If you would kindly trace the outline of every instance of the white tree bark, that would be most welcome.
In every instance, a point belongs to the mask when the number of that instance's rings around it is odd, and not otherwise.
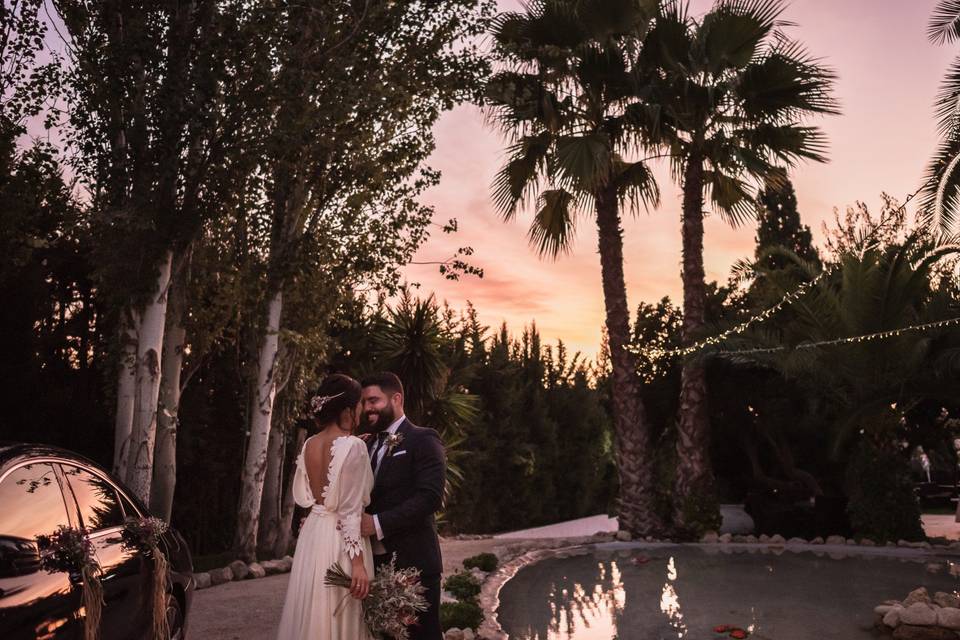
[[[279,332],[283,302],[279,286],[269,299],[267,323],[261,343],[257,363],[257,380],[253,406],[250,412],[247,450],[242,475],[235,547],[240,558],[248,562],[256,560],[256,548],[260,509],[267,463],[267,451],[277,385],[276,375],[279,350]]]
[[[172,292],[163,349],[161,378],[157,420],[157,433],[154,452],[153,480],[150,507],[153,513],[170,522],[176,482],[176,450],[179,407],[181,392],[181,379],[186,338],[186,331],[182,325],[182,305],[178,303],[179,292]]]
[[[167,252],[160,266],[156,290],[142,312],[138,334],[135,406],[127,480],[130,489],[146,504],[150,504],[150,493],[153,474],[153,459],[157,422],[157,410],[161,373],[161,356],[163,345],[168,294],[172,262],[172,252]]]
[[[276,423],[272,421],[267,452],[267,466],[264,484],[258,532],[258,554],[262,557],[268,557],[272,556],[279,532],[282,490],[283,463],[285,454],[285,434],[281,424],[283,420],[278,419]]]
[[[113,469],[119,478],[125,478],[127,473],[130,445],[134,415],[136,381],[137,335],[136,327],[130,325],[131,319],[127,319],[120,337],[123,341],[120,362],[118,368],[117,401],[115,419],[115,431]]]
[[[290,472],[288,476],[283,498],[277,536],[272,554],[276,558],[280,558],[290,553],[293,518],[296,507],[293,490],[294,473]],[[294,451],[295,456],[299,454],[303,447],[307,433],[307,429],[301,428],[297,430],[297,436]]]

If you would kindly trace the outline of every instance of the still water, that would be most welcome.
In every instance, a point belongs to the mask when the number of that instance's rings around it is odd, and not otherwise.
[[[887,599],[902,599],[917,586],[926,586],[930,592],[960,590],[960,558],[898,559],[879,554],[846,556],[751,547],[714,545],[704,548],[671,546],[613,551],[600,549],[576,557],[548,559],[525,568],[504,585],[500,595],[499,622],[513,640],[712,640],[726,636],[714,632],[715,626],[726,625],[742,628],[755,640],[852,640],[872,638],[873,608]]]

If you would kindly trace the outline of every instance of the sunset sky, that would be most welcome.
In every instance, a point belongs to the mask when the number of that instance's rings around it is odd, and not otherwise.
[[[832,220],[834,207],[844,207],[859,200],[877,207],[883,191],[901,199],[919,186],[926,163],[936,143],[932,103],[945,70],[959,51],[956,47],[931,45],[926,38],[926,23],[936,0],[793,0],[784,17],[797,25],[788,32],[835,70],[839,77],[836,94],[842,105],[842,116],[819,120],[830,141],[830,163],[801,165],[793,174],[801,215],[820,241],[822,222]],[[436,126],[437,149],[430,163],[444,174],[440,184],[429,193],[428,202],[436,207],[436,222],[457,217],[461,231],[449,237],[439,233],[417,254],[418,262],[446,258],[462,245],[474,247],[473,262],[485,269],[484,279],[468,277],[458,282],[446,282],[432,266],[408,266],[406,277],[457,308],[472,300],[484,322],[494,327],[506,320],[515,333],[534,320],[546,341],[564,340],[570,348],[592,357],[599,347],[603,314],[595,225],[591,216],[580,218],[575,252],[554,262],[540,260],[527,246],[526,233],[532,214],[528,211],[507,225],[495,214],[490,199],[490,184],[503,159],[504,139],[486,124],[477,107],[463,106],[445,115]],[[680,193],[663,166],[657,172],[662,192],[661,208],[625,221],[626,276],[630,307],[668,295],[678,301],[680,296]],[[753,253],[753,226],[734,229],[710,215],[706,222],[705,255],[707,278],[726,281],[732,262]],[[691,1],[692,13],[699,14],[711,6],[708,0]],[[501,9],[515,9],[519,3],[501,2]]]

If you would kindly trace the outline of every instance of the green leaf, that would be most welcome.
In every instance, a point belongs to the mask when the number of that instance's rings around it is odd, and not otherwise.
[[[780,0],[722,0],[702,21],[695,46],[702,57],[703,67],[713,73],[718,74],[725,70],[744,67],[753,59],[765,38],[771,34],[784,7]]]
[[[540,197],[540,208],[536,215],[528,233],[530,243],[540,255],[554,258],[572,249],[575,233],[575,217],[572,208],[575,202],[574,196],[563,189],[545,190]]]
[[[706,171],[704,177],[709,191],[711,202],[718,208],[720,213],[734,226],[739,226],[754,217],[756,212],[754,199],[743,181],[716,171]]]
[[[558,138],[556,146],[556,162],[558,177],[563,185],[573,187],[581,191],[592,192],[609,180],[612,158],[609,138],[605,133],[597,132],[580,136],[565,136]]]
[[[639,209],[638,205],[641,204],[648,209],[659,207],[660,202],[660,191],[654,176],[648,165],[644,162],[625,163],[619,160],[615,164],[615,180],[618,195],[622,201],[630,202],[635,210]]]
[[[538,174],[544,170],[547,156],[549,152],[551,137],[549,133],[542,134],[525,138],[509,149],[512,158],[495,177],[493,187],[493,201],[496,208],[506,220],[515,215],[518,205],[522,203],[526,194],[536,187]]]

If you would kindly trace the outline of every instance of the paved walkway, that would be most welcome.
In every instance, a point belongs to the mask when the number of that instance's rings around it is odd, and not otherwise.
[[[924,531],[928,537],[943,537],[952,540],[960,540],[960,523],[956,523],[954,515],[922,515]]]
[[[192,640],[274,640],[279,623],[288,582],[289,573],[259,579],[234,582],[196,592],[189,620],[188,637]],[[445,572],[450,573],[461,566],[465,558],[484,552],[490,551],[504,543],[495,539],[476,540],[445,540],[442,545]],[[511,540],[512,544],[523,540]]]

